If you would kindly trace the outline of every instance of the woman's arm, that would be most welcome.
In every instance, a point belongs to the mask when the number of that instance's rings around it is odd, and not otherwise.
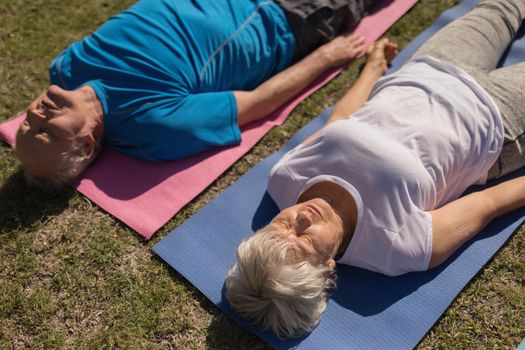
[[[368,54],[367,62],[362,72],[357,80],[342,98],[335,106],[324,127],[340,119],[346,119],[352,114],[360,109],[367,100],[373,87],[377,81],[386,71],[389,63],[397,55],[397,45],[385,38],[378,41],[369,47],[367,54]],[[306,139],[303,143],[307,143],[316,138],[320,131],[318,131]]]
[[[431,212],[433,233],[432,238],[432,253],[429,268],[437,266],[446,260],[456,250],[485,227],[490,221],[515,209],[525,206],[525,176],[510,180],[484,190],[467,195],[449,203],[442,207]]]

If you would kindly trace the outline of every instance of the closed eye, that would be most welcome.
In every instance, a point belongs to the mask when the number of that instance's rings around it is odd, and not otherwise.
[[[46,141],[50,141],[53,137],[53,135],[49,129],[45,128],[39,128],[37,134],[38,138],[42,138]]]
[[[45,134],[49,136],[53,136],[53,131],[52,133],[51,129],[45,128],[45,127],[41,129],[41,133]]]
[[[309,246],[314,247],[315,247],[313,241],[309,235],[305,234],[300,236]]]
[[[287,229],[291,228],[291,227],[290,223],[286,220],[281,218],[277,218],[272,221],[272,224],[276,224]]]

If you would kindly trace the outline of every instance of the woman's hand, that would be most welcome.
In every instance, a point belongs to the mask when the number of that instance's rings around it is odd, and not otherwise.
[[[383,38],[370,45],[367,51],[367,59],[366,68],[377,70],[379,71],[381,75],[385,73],[387,69],[389,64],[398,53],[398,47],[396,43],[390,42],[388,38]]]
[[[349,118],[354,112],[358,111],[368,98],[373,87],[376,82],[385,72],[390,62],[398,53],[397,44],[391,42],[387,39],[382,39],[371,45],[368,50],[368,54],[367,63],[357,80],[349,90],[335,106],[324,127],[338,120]],[[307,143],[314,139],[318,136],[319,131],[305,140],[303,144]]]

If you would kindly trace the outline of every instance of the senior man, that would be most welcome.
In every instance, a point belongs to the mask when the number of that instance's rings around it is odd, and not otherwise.
[[[211,148],[240,143],[239,127],[268,115],[310,83],[326,69],[342,64],[362,53],[363,38],[355,34],[336,37],[344,28],[359,21],[373,0],[180,0],[143,0],[123,12],[111,18],[94,33],[73,44],[56,57],[50,67],[51,86],[31,103],[16,138],[15,150],[27,177],[43,184],[60,185],[73,180],[94,160],[103,144],[127,155],[149,161],[159,161],[179,159]]]

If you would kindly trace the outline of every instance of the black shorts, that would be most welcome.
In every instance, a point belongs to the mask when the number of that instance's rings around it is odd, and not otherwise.
[[[293,30],[296,42],[294,54],[294,61],[299,60],[321,45],[329,41],[344,31],[356,25],[379,0],[274,0],[284,11]]]

